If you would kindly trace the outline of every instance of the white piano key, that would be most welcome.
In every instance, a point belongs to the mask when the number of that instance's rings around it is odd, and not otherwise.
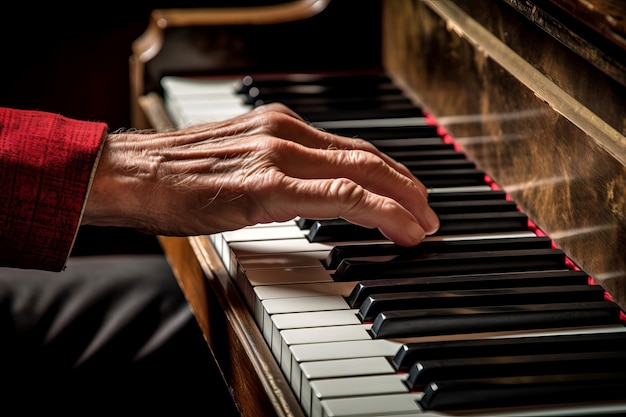
[[[249,241],[254,241],[276,239],[294,239],[306,237],[306,232],[296,225],[292,225],[286,225],[278,227],[265,228],[263,227],[253,227],[245,228],[233,231],[223,232],[222,237],[226,243]]]
[[[387,339],[371,339],[367,340],[345,341],[316,344],[308,344],[294,345],[289,347],[292,354],[292,358],[299,363],[315,361],[370,357],[381,357],[394,356],[398,350],[402,345],[402,343]]]
[[[267,315],[290,313],[313,312],[331,310],[347,310],[351,308],[343,297],[332,295],[324,295],[322,296],[315,296],[295,298],[290,298],[270,299],[262,302]]]
[[[312,251],[292,253],[275,254],[260,256],[253,256],[243,257],[238,259],[240,267],[244,271],[248,271],[256,269],[285,268],[292,268],[316,266],[322,265],[330,252],[330,250],[324,251]]]
[[[201,95],[201,96],[212,95],[225,95],[235,97],[236,90],[239,86],[241,81],[240,77],[225,78],[221,77],[218,79],[169,76],[165,76],[161,78],[161,84],[168,96],[176,96],[174,97]]]
[[[262,301],[285,298],[312,297],[324,295],[334,295],[347,297],[356,283],[354,282],[340,282],[328,281],[330,282],[299,284],[289,284],[267,285],[255,286],[253,289],[254,294],[252,303],[254,316],[261,330],[265,314],[265,310]]]
[[[349,310],[350,308],[344,298],[330,295],[332,296],[325,296],[277,299],[266,300],[262,302],[263,316],[261,323],[262,330],[267,326],[271,326],[273,335],[276,324],[271,319],[272,315],[278,315],[291,313],[316,312],[327,311],[335,312],[343,310]]]
[[[331,282],[295,284],[287,284],[260,286],[256,286],[254,290],[257,297],[260,301],[278,298],[305,297],[309,296],[330,295],[339,295],[347,298],[357,283],[353,281],[337,282],[333,281]]]
[[[307,380],[355,376],[364,375],[364,369],[370,375],[395,374],[396,372],[386,357],[366,357],[364,358],[355,358],[335,360],[305,362],[300,364],[302,377]]]
[[[259,285],[282,284],[311,283],[319,283],[332,281],[332,277],[330,271],[321,266],[293,268],[277,269],[260,269],[248,271],[246,274],[250,285],[255,286]]]
[[[297,239],[285,239],[261,241],[243,242],[234,242],[229,245],[230,252],[238,258],[245,256],[258,256],[266,254],[287,253],[310,251],[327,251],[332,249],[337,244],[331,243],[325,243],[311,242],[304,238]]]
[[[280,332],[280,341],[281,345],[280,352],[280,365],[285,375],[289,376],[291,373],[291,367],[294,363],[289,347],[298,344],[307,344],[359,340],[371,340],[371,336],[366,331],[371,328],[371,324],[360,324],[358,325],[349,325],[312,328],[288,329]]]
[[[325,400],[321,402],[322,412],[322,417],[370,417],[397,414],[419,413],[421,410],[417,403],[422,397],[422,393],[405,393],[403,394],[375,395],[364,397],[341,398]]]
[[[402,344],[394,341],[382,339],[376,340],[365,340],[294,345],[289,347],[290,354],[292,362],[289,368],[290,373],[285,375],[294,392],[299,397],[303,380],[302,371],[300,367],[301,363],[319,361],[373,357],[386,357],[395,355]]]
[[[272,351],[279,364],[281,359],[282,339],[280,332],[281,330],[299,328],[350,325],[354,325],[361,324],[354,309],[348,309],[346,310],[319,311],[299,313],[277,314],[273,315],[268,318],[264,317],[262,332]],[[269,341],[266,337],[271,334]]]
[[[348,378],[337,378],[321,380],[314,380],[309,383],[309,388],[302,387],[301,402],[305,411],[310,410],[311,417],[322,417],[323,413],[322,410],[321,401],[324,401],[336,398],[342,398],[359,397],[375,395],[385,395],[406,393],[410,392],[404,382],[407,378],[407,374],[395,374],[391,375],[383,375]]]
[[[271,316],[272,322],[277,331],[289,329],[322,327],[361,324],[356,314],[358,310],[354,309],[345,309],[347,310],[327,311],[319,311],[298,313],[276,314]]]
[[[300,364],[299,372],[294,375],[300,375],[300,379],[298,383],[294,381],[290,384],[298,391],[294,391],[298,396],[307,395],[307,390],[310,390],[310,381],[315,379],[358,376],[363,375],[365,368],[369,375],[388,375],[396,373],[386,358],[380,357],[366,357],[341,360],[307,362]],[[303,391],[300,387],[305,387]]]
[[[281,331],[282,341],[288,346],[302,344],[323,343],[356,340],[370,340],[372,339],[368,331],[371,327],[371,322],[362,324],[335,326],[307,328],[289,329]]]

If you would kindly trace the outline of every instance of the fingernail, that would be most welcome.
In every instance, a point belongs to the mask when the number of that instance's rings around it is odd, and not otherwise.
[[[425,237],[425,233],[423,228],[417,223],[413,222],[409,222],[407,229],[408,235],[417,243],[421,242]]]
[[[432,209],[428,209],[425,214],[426,214],[426,221],[428,225],[426,232],[427,234],[431,234],[436,232],[439,228],[440,224],[440,221],[437,215]]]

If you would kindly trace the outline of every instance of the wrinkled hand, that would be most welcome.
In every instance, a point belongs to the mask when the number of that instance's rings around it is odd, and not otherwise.
[[[426,188],[402,165],[385,156],[367,141],[334,135],[312,127],[284,105],[270,104],[230,120],[200,125],[165,133],[111,133],[106,139],[87,202],[82,224],[131,227],[153,234],[180,236],[201,235],[236,229],[253,224],[286,221],[298,216],[316,219],[342,218],[369,228],[378,228],[389,239],[400,245],[415,245],[438,229],[439,220],[428,204]]]

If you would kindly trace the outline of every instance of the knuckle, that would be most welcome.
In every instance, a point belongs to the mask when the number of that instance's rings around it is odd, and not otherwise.
[[[365,190],[358,184],[346,178],[335,178],[330,183],[328,194],[339,205],[343,207],[350,208],[357,206],[362,202],[365,196]]]

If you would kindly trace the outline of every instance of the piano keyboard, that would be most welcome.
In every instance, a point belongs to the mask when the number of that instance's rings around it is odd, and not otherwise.
[[[166,107],[178,127],[240,115],[256,105],[280,100],[316,126],[339,134],[364,138],[403,163],[429,188],[429,202],[441,219],[441,229],[415,248],[398,248],[375,230],[362,228],[340,220],[295,219],[284,223],[264,224],[208,236],[229,274],[236,283],[267,344],[308,417],[369,416],[554,416],[613,415],[626,413],[626,333],[622,312],[584,272],[577,269],[485,174],[464,157],[463,151],[383,75],[322,76],[300,74],[273,78],[198,79],[166,77],[162,80]]]

